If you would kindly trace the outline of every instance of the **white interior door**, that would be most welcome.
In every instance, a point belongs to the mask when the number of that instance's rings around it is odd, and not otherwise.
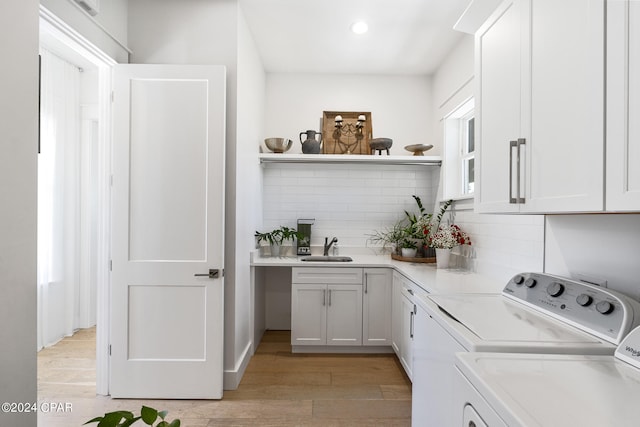
[[[114,71],[114,107],[112,281],[111,304],[111,374],[110,395],[121,398],[183,398],[216,399],[223,397],[223,277],[225,94],[225,68],[216,66],[148,65],[117,65]],[[208,273],[211,268],[221,270],[216,278],[196,275]]]

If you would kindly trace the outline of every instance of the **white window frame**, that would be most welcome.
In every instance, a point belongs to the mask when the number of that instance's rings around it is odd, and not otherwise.
[[[473,198],[474,194],[474,189],[469,189],[466,163],[473,158],[475,164],[475,151],[468,153],[468,124],[469,120],[475,117],[474,106],[474,98],[468,98],[445,116],[443,120],[444,130],[444,154],[442,174],[443,180],[443,199],[452,199],[456,200]]]

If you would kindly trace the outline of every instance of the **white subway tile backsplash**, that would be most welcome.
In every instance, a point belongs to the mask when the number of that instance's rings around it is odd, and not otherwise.
[[[312,245],[322,244],[325,236],[337,236],[342,246],[369,246],[367,240],[374,231],[386,228],[404,216],[404,210],[417,212],[417,207],[411,195],[420,196],[427,210],[432,212],[439,183],[439,167],[383,165],[372,167],[368,165],[340,165],[280,164],[265,166],[263,180],[264,200],[263,228],[270,229],[283,225],[294,226],[298,218],[316,218],[312,230]]]
[[[455,211],[455,223],[470,235],[474,246],[476,271],[506,282],[511,277],[519,272],[528,271],[543,271],[544,251],[544,216],[526,215],[502,215],[478,214],[470,211]],[[450,215],[446,215],[444,220],[449,219]]]
[[[312,246],[321,246],[325,237],[338,237],[341,247],[374,247],[368,240],[374,231],[386,229],[405,216],[404,211],[418,212],[412,194],[420,197],[427,211],[433,212],[439,187],[440,171],[438,167],[384,165],[380,166],[359,165],[280,164],[264,166],[263,229],[268,230],[284,225],[295,227],[298,218],[316,218],[312,230]],[[506,282],[514,274],[524,271],[542,271],[544,256],[544,217],[531,215],[499,215],[477,214],[470,210],[456,210],[454,205],[454,212],[449,212],[443,219],[444,224],[451,219],[470,235],[473,243],[473,257],[470,263],[476,271]]]

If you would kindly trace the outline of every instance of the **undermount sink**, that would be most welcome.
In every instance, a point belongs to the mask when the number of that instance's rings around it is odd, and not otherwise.
[[[351,257],[345,256],[306,256],[301,258],[301,261],[314,262],[349,262],[353,261]]]

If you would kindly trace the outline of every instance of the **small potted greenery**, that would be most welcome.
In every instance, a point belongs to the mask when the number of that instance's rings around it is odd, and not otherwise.
[[[154,426],[155,421],[159,422],[154,427],[180,427],[181,423],[179,419],[176,419],[171,422],[166,421],[165,418],[167,414],[167,411],[158,411],[150,407],[142,406],[140,416],[135,416],[131,411],[117,411],[106,413],[101,417],[97,417],[90,420],[83,424],[98,423],[98,427],[128,427],[140,420],[145,424],[149,426]]]
[[[416,240],[410,237],[408,237],[403,239],[400,243],[401,251],[401,256],[407,258],[412,258],[416,257],[417,248],[418,244],[417,244]]]
[[[400,255],[404,257],[422,257],[431,258],[435,257],[435,250],[429,246],[432,234],[437,231],[443,216],[448,207],[452,204],[452,200],[445,201],[442,205],[437,215],[427,213],[419,196],[413,195],[415,201],[418,208],[418,213],[411,213],[405,210],[404,212],[405,216],[390,227],[380,231],[375,231],[369,237],[369,241],[376,244],[382,243],[383,249],[394,248],[392,252],[396,255]],[[416,254],[411,256],[402,254],[403,249],[416,249]],[[405,254],[413,253],[413,250],[404,250]]]
[[[398,222],[381,231],[375,229],[374,233],[369,235],[369,241],[375,244],[382,244],[382,250],[389,251],[400,256],[401,242],[405,235],[404,228],[402,222]]]
[[[272,230],[273,231],[263,233],[256,231],[254,236],[257,238],[257,242],[258,246],[263,241],[268,243],[270,247],[270,252],[271,256],[280,256],[281,247],[284,241],[298,239],[302,238],[302,236],[297,230],[282,225],[280,228]]]

